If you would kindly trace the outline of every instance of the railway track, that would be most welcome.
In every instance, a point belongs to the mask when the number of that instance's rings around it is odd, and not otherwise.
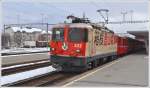
[[[29,87],[36,87],[51,86],[61,86],[71,81],[72,81],[77,78],[81,78],[80,77],[85,75],[100,67],[104,67],[106,65],[110,63],[108,62],[109,63],[104,63],[99,66],[96,68],[89,70],[85,72],[79,73],[68,73],[55,71],[41,75],[37,76],[27,79],[12,83],[3,85],[1,86],[10,87],[26,87],[24,86]]]
[[[63,82],[63,81],[72,77],[78,74],[76,73],[67,73],[54,71],[54,72],[49,73],[38,76],[28,79],[27,79],[17,82],[9,84],[3,85],[1,86],[10,87],[8,86],[15,87],[26,87],[24,86],[29,87],[46,86],[52,86],[58,83]]]
[[[43,60],[45,61],[41,61],[29,63],[24,64],[20,66],[18,65],[6,67],[2,68],[2,70],[1,75],[4,76],[17,73],[21,72],[35,69],[43,67],[49,66],[52,64],[47,60]]]

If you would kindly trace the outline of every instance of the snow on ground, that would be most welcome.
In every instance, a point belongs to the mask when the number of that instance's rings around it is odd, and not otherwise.
[[[1,85],[5,85],[6,84],[15,82],[26,79],[40,75],[52,72],[53,71],[55,71],[55,69],[51,66],[47,67],[45,67],[33,70],[29,71],[27,71],[23,72],[10,75],[4,76],[1,77]]]
[[[49,51],[49,48],[47,47],[43,48],[17,48],[9,49],[5,49],[1,50],[1,53],[21,53],[26,52],[24,53],[31,52],[36,52]]]

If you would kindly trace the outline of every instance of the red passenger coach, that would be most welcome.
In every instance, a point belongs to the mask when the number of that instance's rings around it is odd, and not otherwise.
[[[118,56],[123,55],[124,55],[128,53],[128,41],[126,37],[119,37],[118,35],[117,42],[117,55],[120,55]]]
[[[137,51],[144,49],[144,44],[145,46],[144,42],[134,39],[130,38],[126,39],[128,40],[128,53],[136,52]]]
[[[143,49],[144,43],[144,42],[136,40],[137,39],[133,39],[128,37],[119,37],[118,35],[117,42],[117,54],[118,56],[125,55],[126,54],[135,52]]]

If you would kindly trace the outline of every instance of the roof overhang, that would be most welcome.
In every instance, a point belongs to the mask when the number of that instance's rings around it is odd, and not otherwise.
[[[134,35],[136,39],[140,40],[144,40],[143,39],[145,40],[149,40],[148,39],[149,34],[148,31],[144,30],[146,31],[127,31],[128,33]]]

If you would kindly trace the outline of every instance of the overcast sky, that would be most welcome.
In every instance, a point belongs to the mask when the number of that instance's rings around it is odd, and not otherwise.
[[[79,17],[82,17],[83,11],[86,15],[86,17],[91,18],[89,19],[93,22],[96,22],[103,21],[103,20],[100,16],[96,11],[96,10],[101,9],[108,9],[109,11],[109,21],[122,21],[122,17],[121,12],[128,12],[128,14],[126,16],[126,20],[131,20],[131,14],[130,12],[132,9],[133,13],[133,20],[148,20],[148,0],[120,0],[122,1],[116,0],[106,0],[73,0],[75,1],[69,0],[24,0],[4,0],[2,4],[2,8],[3,14],[2,12],[3,18],[2,16],[4,25],[5,24],[18,23],[31,23],[42,22],[42,16],[43,18],[43,22],[54,23],[58,23],[63,22],[66,20],[66,16],[72,14]],[[146,30],[146,24],[136,24],[127,24],[123,25],[108,25],[111,29],[117,32],[124,32],[127,30],[133,30],[137,29],[142,30]]]

